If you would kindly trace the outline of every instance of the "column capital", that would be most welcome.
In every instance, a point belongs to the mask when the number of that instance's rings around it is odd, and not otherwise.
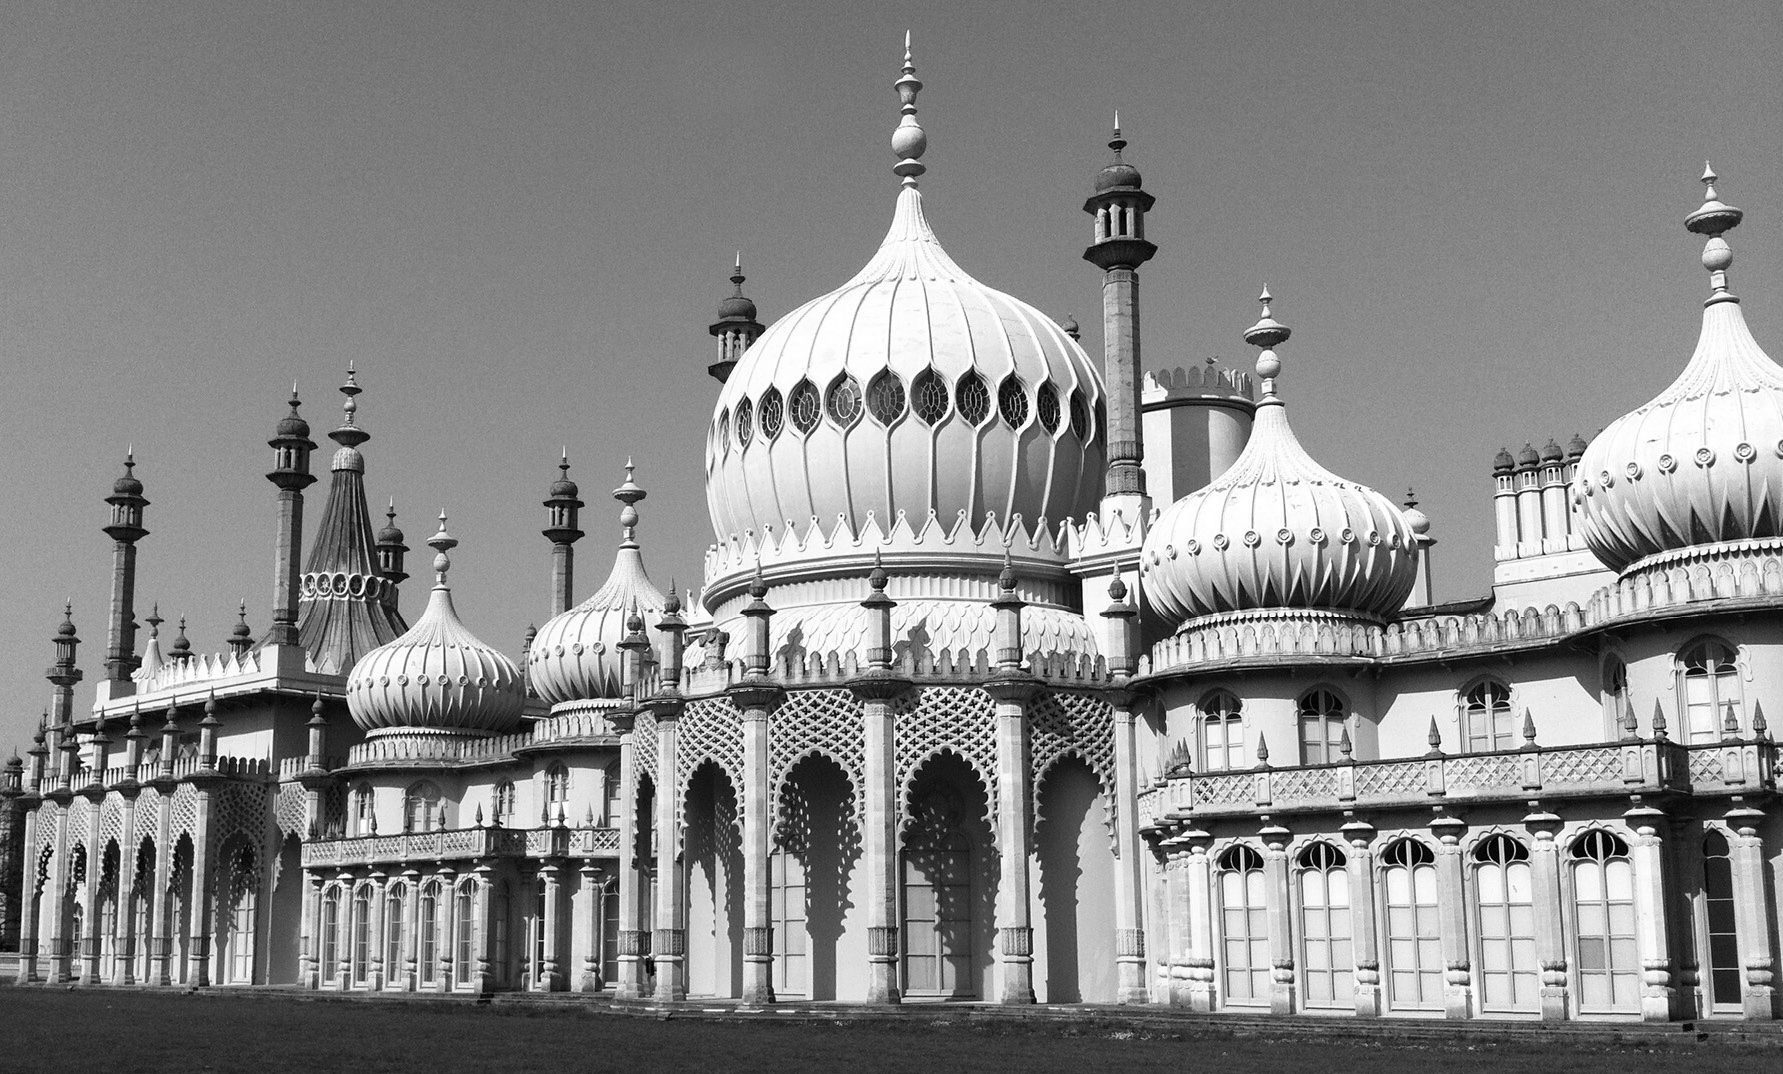
[[[846,684],[848,689],[860,700],[892,700],[913,689],[912,681],[887,670],[877,670],[868,672]]]
[[[757,713],[763,716],[783,702],[787,691],[778,684],[770,681],[746,679],[726,690],[727,696],[736,707],[746,713]]]
[[[981,688],[995,700],[999,702],[1026,702],[1043,690],[1044,684],[1036,677],[1024,674],[1009,674],[996,677],[982,684]]]

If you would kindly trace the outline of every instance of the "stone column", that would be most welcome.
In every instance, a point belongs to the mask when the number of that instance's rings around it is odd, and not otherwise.
[[[774,1003],[772,984],[773,934],[771,914],[771,881],[769,863],[772,841],[770,799],[770,740],[769,713],[781,700],[784,692],[764,679],[748,680],[731,690],[731,702],[740,709],[743,752],[742,818],[744,867],[744,971],[741,1001],[747,1007]]]
[[[213,794],[209,781],[195,782],[196,797],[194,822],[192,831],[193,853],[192,893],[187,923],[189,939],[187,984],[193,987],[204,987],[210,983],[209,962],[212,909],[211,889],[212,851],[209,835]]]
[[[150,895],[151,910],[150,969],[148,984],[166,986],[172,982],[171,954],[173,939],[182,925],[172,920],[172,872],[175,849],[171,841],[171,818],[172,796],[175,787],[171,780],[157,780],[159,797],[157,803],[158,819],[154,888]],[[163,769],[170,767],[171,758],[166,757],[164,745]]]
[[[640,999],[645,993],[644,959],[648,950],[648,934],[644,928],[644,901],[646,888],[642,864],[637,859],[636,849],[643,825],[652,819],[636,817],[638,785],[633,738],[635,731],[628,714],[623,725],[620,741],[620,816],[609,820],[619,831],[617,896],[619,900],[617,971],[617,994],[620,999]]]
[[[657,762],[661,776],[656,797],[656,846],[657,872],[653,955],[656,965],[656,1000],[671,1003],[687,998],[686,948],[686,901],[680,856],[680,789],[678,777],[677,754],[679,706],[666,706],[655,711],[658,741]]]
[[[375,868],[370,875],[372,896],[370,902],[367,924],[368,940],[367,989],[374,992],[383,989],[387,969],[385,962],[386,951],[385,936],[388,893],[387,875]]]
[[[82,968],[81,983],[88,986],[101,984],[102,927],[101,892],[104,876],[104,852],[101,840],[101,809],[105,796],[104,790],[96,784],[89,789],[86,886],[83,895],[83,936],[78,938]],[[102,774],[103,755],[94,769],[96,775]]]
[[[141,841],[135,837],[134,818],[137,794],[132,770],[128,790],[122,797],[120,827],[125,836],[120,848],[118,885],[116,895],[120,928],[111,983],[121,985],[135,984],[135,959],[138,942],[134,906],[136,853]]]
[[[437,876],[441,883],[442,903],[437,910],[441,941],[436,952],[436,991],[451,992],[459,982],[455,981],[453,971],[456,962],[457,926],[457,884],[459,877],[450,866],[442,866]]]
[[[1121,691],[1110,698],[1114,708],[1116,866],[1115,881],[1115,952],[1117,963],[1117,1000],[1123,1004],[1144,1003],[1149,999],[1145,978],[1146,956],[1144,922],[1144,848],[1138,833],[1137,787],[1138,778],[1135,735],[1136,699],[1130,692]]]
[[[320,985],[320,948],[321,878],[305,869],[302,879],[299,961],[297,986],[301,988],[318,989]]]
[[[600,991],[606,983],[601,976],[601,956],[604,937],[602,906],[603,895],[600,889],[602,873],[600,868],[591,862],[583,862],[579,871],[579,893],[584,905],[584,912],[581,916],[587,930],[582,969],[577,984],[577,991],[588,993]],[[605,818],[608,824],[612,824],[612,818]]]
[[[40,862],[40,851],[37,838],[38,826],[42,821],[42,799],[35,797],[40,780],[34,780],[30,790],[34,797],[25,812],[19,851],[23,867],[20,895],[21,904],[18,960],[15,984],[23,985],[38,982],[37,961],[40,911],[38,891]]]
[[[478,995],[491,995],[494,989],[495,976],[492,967],[495,924],[492,915],[493,864],[481,861],[475,868],[475,912],[476,920],[474,948],[473,988]],[[505,929],[507,922],[500,926]]]
[[[863,767],[863,804],[862,835],[868,951],[867,1002],[883,1004],[901,1003],[898,829],[901,810],[896,779],[895,726],[896,700],[910,689],[910,683],[884,668],[850,685],[862,705]]]
[[[540,991],[561,991],[563,981],[558,963],[559,935],[562,897],[561,864],[556,862],[546,862],[539,867],[539,874],[543,897],[543,912],[540,924],[542,936],[540,965],[535,969],[534,988]]]
[[[69,913],[68,906],[72,876],[69,859],[71,852],[68,828],[73,797],[63,788],[56,792],[55,847],[49,880],[50,888],[49,941],[50,959],[45,978],[46,983],[52,985],[68,983],[72,977],[70,938],[67,934]],[[87,863],[91,871],[91,855]]]
[[[1667,819],[1660,809],[1638,804],[1623,814],[1634,834],[1631,856],[1634,877],[1637,944],[1642,958],[1643,993],[1641,1005],[1642,1021],[1662,1022],[1671,1020],[1676,1001],[1667,914],[1663,827]]]
[[[1189,831],[1181,837],[1187,844],[1189,853],[1181,871],[1181,890],[1177,902],[1186,931],[1188,1004],[1191,1010],[1202,1013],[1211,1012],[1217,1005],[1214,950],[1214,911],[1211,894],[1211,835],[1203,831]]]
[[[1742,999],[1744,1019],[1765,1022],[1776,1018],[1775,964],[1776,957],[1772,942],[1771,924],[1767,909],[1773,905],[1766,891],[1764,849],[1760,829],[1766,814],[1736,798],[1736,805],[1726,815],[1730,833],[1730,861],[1734,891],[1735,926],[1744,976]]]
[[[1563,827],[1561,817],[1536,806],[1523,820],[1532,840],[1531,860],[1532,896],[1536,951],[1539,968],[1542,1021],[1566,1021],[1569,1016],[1569,968],[1564,936],[1564,914],[1560,876],[1560,858],[1557,836]]]
[[[419,919],[420,891],[423,878],[417,869],[411,867],[404,870],[405,892],[404,919],[405,929],[401,944],[403,964],[400,968],[400,981],[401,990],[408,992],[418,991],[419,984],[420,917]]]
[[[1266,816],[1259,834],[1265,845],[1265,879],[1266,911],[1269,927],[1269,947],[1272,965],[1271,1014],[1293,1015],[1298,1009],[1298,993],[1293,938],[1296,932],[1293,921],[1287,844],[1291,833],[1279,824],[1272,824]]]
[[[1370,823],[1352,817],[1341,829],[1349,847],[1348,872],[1350,887],[1352,944],[1353,948],[1356,1014],[1362,1017],[1379,1017],[1382,1012],[1379,941],[1375,913],[1374,853],[1372,843],[1377,831]]]
[[[1439,844],[1436,865],[1437,870],[1440,932],[1440,944],[1445,966],[1444,1004],[1446,1017],[1452,1019],[1469,1019],[1474,1013],[1464,861],[1460,841],[1467,828],[1464,821],[1444,813],[1433,820],[1430,827]]]
[[[998,957],[1002,972],[999,1002],[1006,1004],[1034,1004],[1030,877],[1029,862],[1032,850],[1031,779],[1027,706],[1040,685],[1028,676],[1004,672],[1004,676],[987,683],[984,688],[995,701],[997,764],[997,823],[1000,869],[997,905]]]

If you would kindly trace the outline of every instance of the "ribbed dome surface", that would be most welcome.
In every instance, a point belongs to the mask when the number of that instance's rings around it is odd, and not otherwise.
[[[971,278],[946,254],[924,218],[920,194],[912,184],[901,190],[891,228],[875,257],[848,283],[781,318],[746,352],[720,393],[707,448],[707,497],[717,537],[793,524],[802,530],[815,517],[827,528],[841,516],[858,528],[871,512],[888,528],[901,510],[918,526],[931,509],[948,525],[963,511],[976,523],[992,512],[1001,520],[1019,513],[1030,532],[1038,518],[1082,517],[1098,497],[1104,457],[1096,426],[1103,402],[1099,374],[1082,350],[1050,317]]]
[[[356,723],[371,735],[402,731],[425,730],[454,733],[501,733],[518,727],[526,696],[518,668],[509,658],[477,639],[459,619],[442,573],[448,564],[442,551],[434,567],[442,574],[420,619],[400,637],[367,653],[353,667],[346,686],[349,711]]]
[[[646,624],[653,651],[660,641],[655,625],[662,617],[666,597],[647,576],[637,545],[621,546],[608,579],[587,601],[547,621],[534,639],[528,654],[529,683],[538,695],[551,704],[622,696],[623,652],[618,647],[626,632],[626,620],[635,604]]]

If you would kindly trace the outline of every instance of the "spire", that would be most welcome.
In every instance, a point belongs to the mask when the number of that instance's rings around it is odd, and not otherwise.
[[[900,158],[892,171],[902,178],[904,187],[915,187],[917,178],[927,170],[920,160],[927,147],[926,134],[916,119],[916,96],[924,85],[915,75],[910,43],[910,33],[906,31],[904,62],[900,77],[893,85],[899,96],[901,118],[892,136],[891,144],[894,154]]]
[[[193,659],[195,655],[191,649],[191,644],[186,632],[186,618],[182,616],[178,621],[179,627],[178,634],[171,647],[171,659],[177,662]]]
[[[458,541],[449,534],[446,529],[447,516],[443,509],[438,517],[439,529],[426,543],[436,551],[433,566],[436,577],[435,589],[448,590],[447,576],[451,566],[451,562],[448,552],[458,545]]]
[[[1256,372],[1262,383],[1263,396],[1258,405],[1282,405],[1276,390],[1275,378],[1280,374],[1281,362],[1273,350],[1291,336],[1291,330],[1273,317],[1271,306],[1274,299],[1266,284],[1257,300],[1262,305],[1259,321],[1243,333],[1246,343],[1262,348],[1257,358]]]
[[[620,522],[622,531],[621,548],[638,548],[635,530],[639,521],[639,516],[635,505],[646,498],[647,493],[633,481],[634,465],[632,459],[628,457],[625,467],[626,476],[624,482],[612,492],[613,497],[624,505],[620,514]]]
[[[329,437],[345,447],[355,448],[370,438],[369,434],[356,426],[357,397],[363,390],[357,383],[355,368],[350,360],[346,381],[339,389],[344,398],[342,406],[344,420],[342,425],[329,433]],[[341,456],[337,453],[335,466],[340,466]]]
[[[252,646],[252,632],[247,623],[247,610],[245,598],[238,605],[238,622],[232,630],[228,644],[233,653],[238,657],[245,656]]]
[[[1706,161],[1700,181],[1705,185],[1704,203],[1686,218],[1685,225],[1690,232],[1708,236],[1702,255],[1702,265],[1709,271],[1712,293],[1705,305],[1740,301],[1729,291],[1726,271],[1734,260],[1731,249],[1722,235],[1737,226],[1743,218],[1742,210],[1725,204],[1721,200],[1714,184],[1720,179]]]

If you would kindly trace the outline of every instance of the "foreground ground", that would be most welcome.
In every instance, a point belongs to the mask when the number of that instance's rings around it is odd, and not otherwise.
[[[1166,1025],[1075,1019],[987,1019],[936,1015],[907,1019],[776,1022],[771,1014],[737,1022],[641,1016],[566,1004],[477,1006],[471,1003],[320,1000],[300,994],[177,993],[0,987],[0,1072],[121,1071],[370,1072],[424,1070],[432,1074],[477,1071],[735,1071],[842,1070],[852,1074],[882,1071],[1162,1070],[1217,1066],[1221,1073],[1363,1071],[1373,1074],[1426,1071],[1563,1074],[1570,1071],[1664,1071],[1668,1074],[1783,1069],[1783,1038],[1700,1041],[1688,1034],[1618,1040],[1605,1036],[1409,1037],[1384,1023],[1377,1038],[1330,1040],[1311,1032],[1182,1020]]]

